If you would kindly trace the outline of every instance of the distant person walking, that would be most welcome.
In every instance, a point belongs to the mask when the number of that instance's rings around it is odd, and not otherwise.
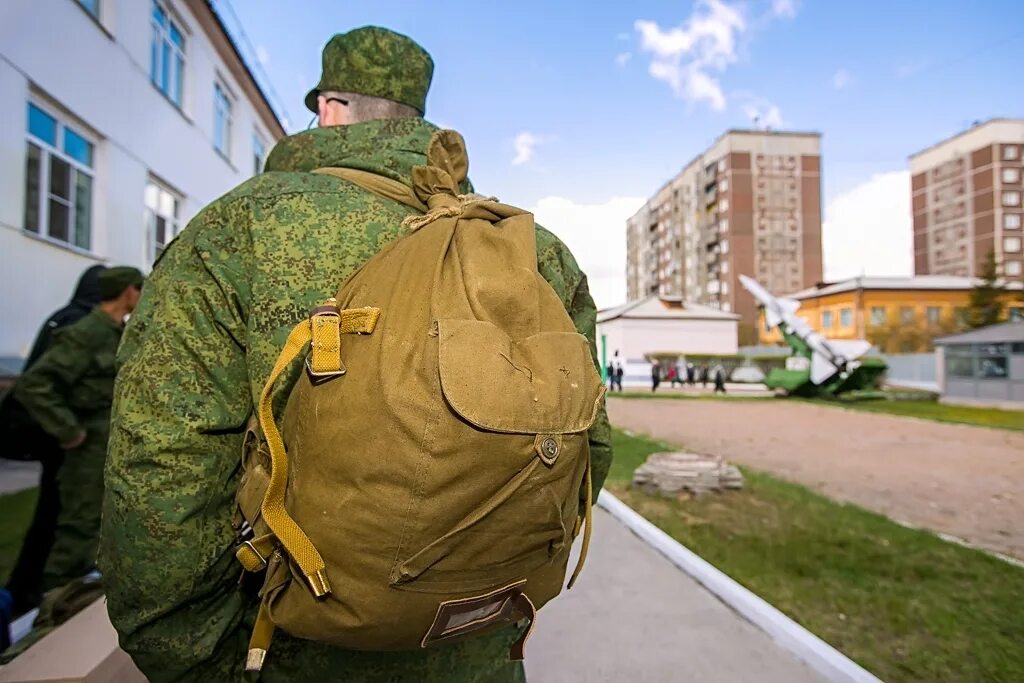
[[[726,374],[723,366],[719,364],[715,367],[713,372],[714,376],[714,394],[720,393],[724,394],[726,393],[725,382]]]
[[[624,368],[620,362],[615,368],[614,373],[615,381],[615,385],[620,394],[623,390],[622,382],[624,374]]]
[[[695,383],[696,368],[692,363],[688,362],[686,365],[686,378],[689,385],[693,386]]]
[[[44,590],[53,586],[43,586],[43,571],[53,545],[58,516],[60,512],[60,500],[57,478],[64,459],[64,452],[56,441],[40,427],[13,395],[13,391],[5,395],[0,406],[0,432],[3,436],[0,446],[9,458],[38,460],[42,467],[36,504],[31,524],[25,535],[15,564],[6,582],[5,589],[11,594],[12,614],[19,615],[39,605]],[[101,265],[94,265],[83,272],[69,303],[49,316],[37,335],[21,372],[27,372],[51,346],[55,334],[86,316],[100,302],[99,275],[107,269]]]
[[[653,362],[651,368],[652,392],[656,392],[661,380],[661,369],[659,363]]]
[[[709,369],[707,365],[702,365],[699,370],[701,384],[702,388],[706,388],[707,382],[709,378]]]

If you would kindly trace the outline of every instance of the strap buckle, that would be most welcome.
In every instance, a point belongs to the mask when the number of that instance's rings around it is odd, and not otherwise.
[[[257,549],[252,540],[247,540],[242,543],[235,555],[243,565],[247,572],[258,572],[267,567],[268,561]]]

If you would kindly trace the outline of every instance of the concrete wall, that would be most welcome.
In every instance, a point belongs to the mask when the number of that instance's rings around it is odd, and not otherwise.
[[[101,0],[101,22],[97,22],[73,0],[4,0],[0,5],[0,121],[0,230],[0,330],[0,356],[24,356],[43,318],[66,302],[82,270],[95,263],[128,264],[148,270],[151,265],[144,216],[144,189],[151,175],[182,195],[182,225],[203,206],[253,174],[253,135],[257,130],[270,148],[275,138],[184,2],[177,0],[164,1],[186,33],[186,62],[182,110],[178,109],[149,82],[152,0]],[[27,104],[31,97],[59,111],[63,120],[91,136],[95,144],[92,241],[89,251],[79,250],[24,232],[26,133]],[[215,77],[234,95],[231,151],[227,159],[213,148],[213,93]]]

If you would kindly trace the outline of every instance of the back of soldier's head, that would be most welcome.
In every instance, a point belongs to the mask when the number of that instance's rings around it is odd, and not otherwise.
[[[422,117],[433,72],[433,62],[429,54],[419,45],[408,37],[383,28],[370,26],[333,36],[324,48],[322,56],[323,69],[320,81],[306,96],[305,103],[308,109],[319,116],[321,126],[344,125],[377,119]]]

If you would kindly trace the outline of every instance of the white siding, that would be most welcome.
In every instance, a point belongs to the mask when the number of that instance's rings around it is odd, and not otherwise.
[[[165,0],[177,16],[186,34],[186,62],[182,111],[177,109],[150,82],[151,0],[101,0],[101,28],[72,0],[4,0],[0,5],[0,121],[0,228],[0,335],[0,356],[23,357],[45,315],[66,302],[82,270],[95,263],[134,265],[148,271],[150,266],[143,212],[144,188],[151,173],[182,194],[183,225],[203,206],[249,177],[252,172],[252,132],[257,129],[265,141],[275,140],[193,16],[181,0]],[[26,103],[34,90],[67,112],[69,119],[97,135],[91,254],[82,254],[23,233]],[[213,87],[218,77],[234,95],[234,134],[230,163],[213,149]]]

